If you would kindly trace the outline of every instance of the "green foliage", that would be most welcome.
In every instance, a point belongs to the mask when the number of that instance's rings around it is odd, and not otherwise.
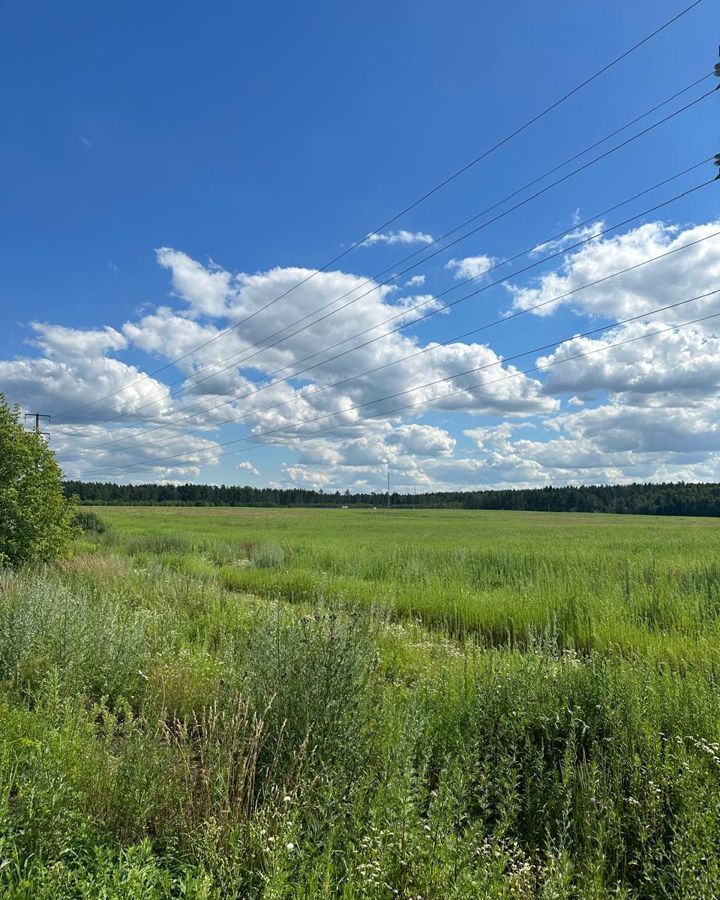
[[[62,553],[70,536],[70,524],[71,506],[64,496],[61,479],[62,474],[54,456],[42,436],[24,430],[19,408],[11,409],[4,396],[0,393],[0,566],[10,566],[53,559]]]
[[[0,896],[14,898],[171,897],[250,900],[556,898],[676,899],[720,897],[720,653],[720,568],[713,561],[720,539],[713,523],[493,514],[231,513],[107,510],[114,527],[94,541],[95,553],[77,553],[54,568],[5,574],[0,585]],[[262,569],[253,559],[267,547],[283,547],[281,564]]]
[[[130,699],[145,687],[141,672],[147,665],[148,629],[147,614],[118,601],[116,592],[107,586],[101,597],[85,590],[79,594],[64,584],[40,580],[28,574],[15,580],[12,601],[0,605],[0,679],[24,694],[29,694],[53,671],[62,672],[63,687],[70,694],[82,693],[95,699],[122,696]]]
[[[263,544],[254,549],[252,556],[252,561],[255,566],[262,569],[278,569],[282,567],[284,560],[284,551],[282,547],[276,544]]]
[[[77,509],[73,514],[71,522],[73,527],[87,533],[102,534],[107,530],[107,524],[98,514],[91,510],[83,509]]]

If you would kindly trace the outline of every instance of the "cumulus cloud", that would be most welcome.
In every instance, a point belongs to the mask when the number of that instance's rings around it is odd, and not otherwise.
[[[220,325],[200,322],[179,315],[169,307],[162,306],[135,322],[126,322],[123,326],[123,333],[133,346],[163,360],[178,359],[177,367],[188,376],[197,376],[197,381],[187,383],[186,390],[194,394],[216,394],[242,387],[246,382],[232,366],[226,370],[226,361],[241,353],[249,344],[235,331],[218,338],[223,329]],[[200,352],[192,352],[200,345],[205,345]]]
[[[425,283],[426,279],[426,275],[419,274],[412,277],[405,282],[405,287],[412,287],[421,286]]]
[[[704,238],[720,230],[720,220],[681,229],[659,222],[647,223],[617,236],[600,238],[569,254],[560,268],[544,274],[531,286],[508,285],[515,308],[526,309],[545,304],[533,314],[548,316],[564,304],[576,312],[588,315],[622,319],[679,300],[715,289],[718,285],[720,274],[720,235],[695,244],[683,250],[678,248]],[[561,300],[552,299],[617,272],[676,249],[672,254],[596,286],[584,289]]]
[[[595,338],[574,338],[565,342],[550,354],[538,359],[538,365],[553,367],[548,373],[545,385],[546,392],[556,394],[567,392],[584,394],[595,391],[605,391],[615,395],[627,395],[635,403],[654,402],[688,403],[694,398],[714,395],[720,385],[720,335],[709,334],[701,323],[690,328],[674,329],[661,321],[655,322],[635,322],[610,330]],[[710,300],[720,315],[720,294]],[[693,304],[683,309],[686,317],[690,317]],[[715,327],[720,327],[720,318]]]
[[[138,405],[152,401],[152,405],[144,411],[142,418],[153,418],[167,414],[172,408],[169,389],[166,385],[142,372],[138,367],[122,362],[106,354],[126,348],[128,340],[113,328],[83,330],[33,322],[34,337],[28,342],[42,351],[42,357],[21,356],[11,360],[0,360],[0,388],[12,402],[18,402],[24,407],[46,410],[56,416],[66,410],[70,412],[59,421],[95,421],[127,414]]]
[[[417,337],[387,331],[420,315],[413,307],[441,310],[441,305],[432,295],[395,297],[391,290],[350,273],[279,267],[258,274],[232,273],[200,264],[184,253],[166,248],[158,253],[159,263],[170,272],[175,291],[193,310],[162,305],[121,327],[82,330],[36,322],[31,343],[41,355],[0,362],[1,385],[13,399],[54,412],[82,406],[65,421],[117,421],[118,425],[160,419],[159,425],[177,423],[179,427],[219,426],[240,416],[251,434],[262,440],[307,439],[319,430],[352,436],[342,462],[357,465],[377,455],[377,447],[365,448],[357,437],[402,421],[395,408],[406,403],[412,407],[410,415],[430,409],[527,415],[553,409],[556,401],[544,395],[539,381],[521,377],[497,385],[469,370],[489,366],[495,375],[506,370],[500,357],[483,344],[422,345]],[[115,354],[140,350],[161,361],[179,359],[174,365],[187,376],[201,375],[174,388],[115,358]],[[447,453],[453,440],[439,432],[415,426],[395,435],[391,446],[406,453]],[[137,459],[168,455],[167,430],[149,429],[141,453],[132,433],[126,441],[113,440],[116,453],[132,452]],[[273,384],[265,379],[308,369],[301,379]],[[223,333],[229,321],[246,320],[242,328]],[[351,377],[366,370],[377,370],[359,380]],[[284,292],[293,302],[273,303]],[[379,336],[383,339],[367,344],[367,336]],[[392,456],[390,443],[380,455]],[[320,389],[343,381],[341,388]],[[364,331],[360,340],[351,336]]]
[[[291,466],[283,465],[283,471],[287,480],[292,486],[301,487],[318,490],[323,488],[331,482],[331,478],[328,474],[300,465]]]
[[[416,244],[427,245],[433,243],[434,239],[432,235],[419,231],[412,231],[402,229],[383,233],[382,232],[368,235],[359,246],[371,246],[380,243],[388,245],[412,245]]]
[[[185,253],[164,246],[156,251],[158,262],[162,267],[171,270],[173,287],[177,294],[189,303],[192,313],[213,316],[223,316],[226,312],[225,304],[230,294],[231,284],[231,277],[229,273],[214,265],[207,267],[203,266]]]
[[[597,237],[605,227],[605,223],[600,221],[572,230],[559,238],[536,245],[530,253],[531,257],[547,254],[551,254],[581,241],[585,241],[590,238]]]
[[[196,479],[205,467],[217,463],[220,449],[216,441],[210,438],[199,437],[172,430],[165,433],[161,451],[146,441],[142,427],[124,427],[112,430],[104,425],[52,424],[51,444],[61,460],[66,478],[74,479],[119,481],[126,483],[136,481],[170,482]],[[180,455],[181,459],[156,462],[157,457]],[[125,439],[120,443],[112,443],[119,435]]]
[[[243,400],[244,410],[252,413],[250,423],[256,432],[285,427],[296,421],[336,411],[340,422],[351,423],[373,412],[382,412],[382,406],[342,414],[347,408],[370,404],[373,398],[399,393],[432,380],[449,378],[445,388],[415,393],[408,399],[442,403],[443,392],[468,385],[462,396],[454,395],[451,408],[502,408],[513,414],[549,408],[548,399],[541,396],[539,383],[520,378],[500,386],[480,385],[477,378],[464,377],[453,383],[452,374],[485,364],[501,365],[501,361],[487,346],[475,344],[434,345],[424,358],[404,359],[421,347],[417,339],[400,333],[382,336],[402,322],[411,322],[421,313],[413,308],[422,303],[422,311],[443,308],[432,295],[393,299],[389,287],[376,285],[354,274],[276,267],[264,273],[232,275],[234,290],[227,306],[233,319],[245,320],[243,328],[232,332],[193,357],[196,363],[219,365],[218,350],[227,355],[227,343],[232,347],[231,356],[238,363],[222,376],[233,384],[222,383],[222,390],[242,387],[243,370],[282,375],[304,370],[306,387],[319,388],[398,360],[398,364],[328,392],[300,394],[297,388],[279,384]],[[210,334],[211,326],[202,326],[163,310],[145,318],[136,326],[126,325],[123,332],[147,349],[169,353],[168,341],[183,348]],[[294,401],[284,408],[264,409],[275,401]],[[273,299],[287,292],[292,301],[274,304]],[[368,344],[368,338],[377,336],[383,338]],[[362,331],[360,340],[351,336]],[[323,347],[333,348],[327,352],[317,350]]]
[[[454,277],[459,280],[476,279],[482,276],[496,263],[493,257],[485,255],[478,255],[461,258],[454,258],[448,261],[445,268],[454,271]]]
[[[578,445],[586,444],[596,448],[599,455],[617,453],[651,453],[680,454],[682,458],[720,451],[720,402],[713,397],[688,407],[665,405],[636,405],[615,400],[605,405],[562,416],[554,423],[557,430],[565,432]]]
[[[102,357],[106,352],[126,349],[127,341],[121,333],[108,326],[102,329],[76,329],[46,323],[32,322],[31,326],[36,336],[30,339],[29,343],[38,347],[53,358],[69,358],[88,357],[95,359]]]
[[[390,444],[398,446],[401,452],[424,456],[431,455],[439,455],[446,456],[452,453],[456,442],[447,431],[438,427],[428,425],[408,424],[394,429],[387,439]]]
[[[679,419],[663,409],[637,409],[612,403],[595,409],[558,417],[548,424],[555,433],[532,439],[507,430],[469,430],[465,433],[475,440],[478,459],[495,470],[503,469],[507,484],[516,481],[535,486],[543,484],[616,483],[644,480],[704,480],[720,478],[720,443],[710,418],[710,411],[683,414]],[[700,427],[701,443],[695,444],[694,433]]]
[[[654,317],[649,310],[718,287],[720,238],[710,240],[595,289],[580,292],[566,302],[577,315],[615,319],[642,313],[642,319],[586,338],[575,336],[538,360],[539,373],[527,374],[507,363],[492,347],[481,343],[426,343],[412,332],[387,333],[401,323],[410,324],[423,312],[443,309],[437,297],[400,292],[349,272],[280,267],[256,273],[230,272],[166,247],[158,252],[158,262],[170,275],[174,296],[117,328],[72,329],[60,324],[33,323],[26,355],[0,362],[0,389],[25,406],[53,412],[105,398],[61,421],[52,433],[68,475],[81,478],[104,468],[110,478],[169,480],[202,477],[219,458],[220,427],[232,421],[244,427],[251,443],[283,447],[282,483],[309,487],[383,489],[388,464],[396,484],[441,487],[513,486],[662,477],[720,477],[716,395],[720,386],[720,319],[654,333],[659,328],[720,311],[718,295]],[[515,308],[523,308],[720,229],[720,222],[682,228],[652,222],[614,238],[597,239],[530,284],[510,288]],[[451,261],[450,270],[458,277],[480,277],[494,262],[488,255]],[[185,375],[174,388],[143,371],[137,353],[148,354],[153,366],[179,358],[165,380]],[[457,413],[488,423],[459,433],[422,420],[424,416],[442,416],[443,426]],[[253,462],[240,462],[235,471],[261,477]],[[147,430],[150,418],[175,427]],[[181,460],[152,462],[178,452]],[[180,421],[186,404],[193,419]],[[421,275],[404,286],[418,287]],[[197,437],[185,430],[200,426]]]

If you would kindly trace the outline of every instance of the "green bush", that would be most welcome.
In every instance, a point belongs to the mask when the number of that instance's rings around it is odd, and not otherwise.
[[[279,544],[263,544],[254,549],[252,556],[252,562],[256,568],[270,569],[281,568],[284,562],[284,550]]]
[[[16,566],[24,563],[50,560],[61,554],[71,535],[70,524],[72,505],[63,495],[62,474],[53,454],[42,436],[24,430],[19,407],[11,408],[4,395],[0,394],[0,566]]]
[[[100,534],[104,533],[108,527],[107,523],[93,511],[80,509],[75,512],[71,521],[72,526],[84,532]]]
[[[63,690],[69,693],[82,691],[92,698],[134,697],[145,684],[141,671],[147,668],[147,649],[149,642],[146,624],[148,616],[144,611],[131,609],[119,602],[106,584],[100,596],[88,590],[76,590],[62,582],[48,578],[41,581],[33,573],[16,577],[0,608],[0,683],[11,684],[23,693],[32,692],[42,680],[55,670],[62,674]]]

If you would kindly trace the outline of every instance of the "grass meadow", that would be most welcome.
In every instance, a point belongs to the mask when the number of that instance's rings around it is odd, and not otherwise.
[[[78,534],[69,557],[46,569],[0,574],[0,897],[6,898],[388,898],[716,898],[720,887],[720,523],[707,519],[475,511],[265,510],[112,507],[97,510],[108,530]]]

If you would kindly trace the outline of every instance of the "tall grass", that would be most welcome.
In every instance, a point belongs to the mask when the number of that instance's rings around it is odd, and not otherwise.
[[[419,619],[429,627],[463,639],[470,635],[489,647],[527,647],[540,635],[552,630],[560,647],[581,653],[600,652],[652,655],[679,669],[717,655],[720,603],[720,568],[714,555],[720,548],[720,528],[712,521],[628,517],[490,513],[387,513],[342,511],[224,511],[217,516],[191,510],[112,511],[117,527],[98,546],[127,554],[143,565],[154,564],[219,581],[223,587],[240,593],[298,604],[362,602],[371,607],[382,606],[401,619]],[[159,530],[135,535],[137,524],[150,522]],[[173,522],[182,535],[166,533]]]
[[[319,530],[314,541],[279,522],[260,533],[160,535],[127,533],[119,522],[59,568],[6,576],[0,591],[0,897],[392,898],[711,897],[720,894],[720,692],[716,637],[720,571],[710,556],[715,532],[680,538],[682,554],[657,523],[613,556],[603,552],[616,537],[534,540],[535,520],[517,519],[528,540],[496,534],[487,546],[445,538],[459,520],[439,516],[433,533],[427,517],[397,521],[396,542],[345,543]]]

